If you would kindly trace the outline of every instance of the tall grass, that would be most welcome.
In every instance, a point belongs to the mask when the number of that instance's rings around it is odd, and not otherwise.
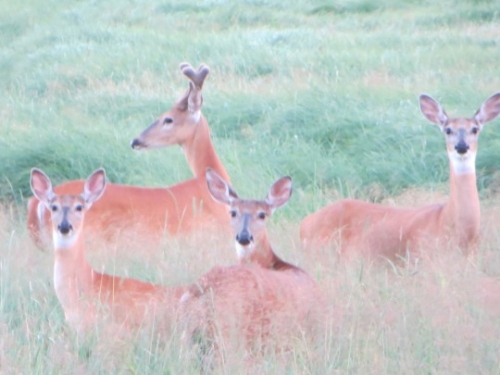
[[[226,361],[215,373],[238,373],[249,371],[256,373],[409,373],[496,373],[498,369],[500,293],[498,243],[499,233],[494,223],[498,221],[498,205],[492,200],[483,210],[488,219],[484,224],[489,230],[477,263],[471,263],[460,254],[438,251],[430,254],[424,263],[401,268],[368,265],[361,260],[346,264],[338,261],[333,252],[304,254],[296,237],[297,223],[281,220],[270,225],[270,235],[273,246],[280,256],[300,264],[314,276],[323,290],[331,311],[323,323],[323,333],[306,346],[301,340],[293,341],[292,351],[284,354],[267,352],[260,361],[247,363],[243,352],[226,348]],[[3,373],[199,373],[197,362],[185,354],[185,344],[176,333],[167,340],[158,338],[154,330],[146,329],[132,332],[128,335],[110,336],[104,327],[97,325],[86,339],[78,338],[65,322],[62,310],[53,290],[52,279],[52,255],[36,249],[22,229],[15,212],[3,210],[1,217],[2,256],[0,260],[0,367]],[[100,270],[104,262],[108,272],[171,285],[190,283],[215,264],[231,264],[234,256],[222,244],[206,250],[200,244],[218,242],[199,238],[167,243],[159,252],[138,255],[138,245],[120,251],[94,254],[90,262]],[[422,203],[429,198],[428,194],[413,192],[407,199]]]
[[[212,70],[205,83],[203,112],[208,119],[216,148],[241,196],[263,198],[270,183],[286,173],[294,179],[295,194],[289,205],[278,213],[269,230],[278,253],[306,267],[325,289],[335,311],[316,347],[296,351],[296,356],[282,363],[272,356],[257,369],[261,372],[314,373],[498,373],[498,314],[478,293],[485,278],[499,276],[497,210],[499,143],[498,120],[484,127],[477,160],[478,184],[485,208],[483,230],[488,235],[478,264],[473,266],[454,254],[439,256],[418,269],[371,269],[361,262],[343,266],[328,254],[303,254],[297,239],[298,221],[306,214],[337,198],[349,196],[383,202],[406,191],[408,204],[425,203],[430,192],[445,196],[449,169],[441,133],[424,119],[418,108],[418,95],[424,91],[439,100],[450,115],[471,115],[488,96],[499,90],[498,69],[500,37],[498,0],[395,1],[391,0],[304,1],[244,0],[88,2],[27,1],[2,3],[0,18],[0,130],[0,199],[3,205],[0,229],[0,373],[197,372],[179,359],[178,342],[157,342],[153,333],[141,332],[127,342],[111,343],[97,331],[92,343],[80,343],[66,325],[51,282],[52,257],[34,249],[24,229],[24,208],[29,192],[29,172],[32,167],[42,168],[57,182],[83,177],[103,165],[111,182],[163,187],[191,176],[183,156],[176,147],[136,154],[129,147],[130,140],[176,100],[188,85],[178,70],[179,62],[206,63]],[[202,247],[205,242],[196,238],[166,243],[159,253],[145,257],[130,250],[91,259],[94,265],[105,264],[113,272],[169,284],[189,283],[216,264],[232,264],[231,240],[218,239],[218,251]],[[242,369],[236,357],[229,368]]]

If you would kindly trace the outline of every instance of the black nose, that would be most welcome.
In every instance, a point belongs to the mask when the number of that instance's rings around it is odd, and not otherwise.
[[[459,142],[455,147],[456,151],[460,154],[464,154],[468,151],[469,147],[469,145],[464,142]]]
[[[63,221],[62,223],[58,225],[58,230],[63,234],[68,234],[72,229],[72,225],[70,223],[66,222]]]
[[[244,246],[248,245],[253,239],[253,238],[248,231],[243,231],[239,233],[238,233],[236,237],[236,241],[240,244]]]
[[[136,138],[134,139],[133,139],[131,143],[131,147],[134,148],[143,146],[143,143]]]

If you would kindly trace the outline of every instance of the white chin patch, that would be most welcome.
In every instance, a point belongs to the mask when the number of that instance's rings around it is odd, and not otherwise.
[[[252,242],[251,241],[249,245],[244,246],[240,244],[236,241],[236,250],[238,259],[242,260],[248,257],[253,252],[254,248],[254,243]]]
[[[58,231],[57,230],[53,232],[53,237],[54,245],[55,249],[63,249],[72,247],[75,243],[77,239],[78,236],[72,231],[67,235],[63,235]]]
[[[449,154],[449,158],[454,171],[456,175],[463,174],[471,174],[475,173],[475,165],[476,153],[468,152],[464,155],[461,155],[456,152],[452,152],[454,153]]]

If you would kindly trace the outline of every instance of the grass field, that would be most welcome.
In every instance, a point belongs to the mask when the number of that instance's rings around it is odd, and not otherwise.
[[[204,113],[210,125],[215,146],[240,195],[262,199],[272,181],[285,174],[294,179],[294,195],[287,207],[278,211],[269,226],[275,250],[286,259],[309,270],[325,290],[334,313],[318,343],[284,362],[271,356],[257,370],[263,373],[403,373],[407,374],[500,373],[500,309],[493,298],[483,296],[484,289],[496,290],[496,277],[500,276],[499,187],[500,136],[498,119],[483,128],[477,160],[477,176],[482,205],[484,238],[477,262],[469,262],[457,254],[439,253],[424,265],[401,268],[372,268],[360,262],[342,264],[329,254],[303,254],[298,239],[298,225],[303,216],[342,196],[410,206],[445,199],[447,193],[448,165],[443,138],[437,127],[426,122],[418,107],[418,95],[424,92],[436,98],[451,116],[472,116],[485,99],[500,89],[500,1],[494,0],[397,1],[393,0],[304,1],[248,0],[85,2],[32,1],[2,2],[0,18],[0,112],[1,116],[0,165],[0,373],[194,373],[198,370],[179,359],[179,342],[158,343],[153,333],[141,332],[126,342],[112,343],[97,331],[94,343],[79,343],[66,325],[51,282],[52,256],[33,247],[24,228],[26,198],[30,196],[29,173],[32,166],[44,169],[56,183],[86,176],[103,165],[111,182],[150,186],[166,186],[191,176],[181,151],[176,147],[137,154],[128,145],[157,115],[168,109],[188,85],[178,68],[179,62],[207,63],[212,70],[204,85]],[[170,242],[145,257],[131,248],[101,259],[97,255],[92,264],[107,263],[109,271],[169,284],[189,283],[214,265],[235,263],[231,239],[215,238],[213,248],[201,247],[204,240],[189,238]],[[236,355],[221,372],[242,372]]]

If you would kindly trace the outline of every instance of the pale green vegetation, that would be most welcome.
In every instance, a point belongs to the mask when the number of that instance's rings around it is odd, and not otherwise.
[[[204,87],[204,113],[209,122],[216,148],[241,196],[262,198],[273,180],[288,173],[294,179],[295,193],[289,205],[276,214],[270,229],[277,253],[303,266],[319,280],[336,312],[316,345],[300,351],[285,363],[271,356],[258,370],[269,373],[430,373],[499,373],[500,310],[483,303],[480,290],[485,277],[500,275],[497,190],[500,155],[499,119],[483,128],[477,161],[478,185],[483,205],[483,231],[487,233],[476,265],[453,253],[433,258],[426,266],[373,269],[358,263],[343,266],[327,254],[304,255],[298,242],[298,224],[304,215],[340,197],[352,196],[380,202],[405,193],[397,202],[423,204],[447,192],[448,166],[442,134],[419,113],[418,95],[424,91],[437,99],[450,115],[471,115],[488,96],[500,90],[500,4],[498,0],[395,1],[307,1],[247,0],[86,2],[76,1],[3,1],[0,7],[0,108],[2,136],[0,142],[0,199],[4,204],[0,224],[0,373],[197,373],[180,359],[178,342],[158,343],[149,332],[141,332],[122,343],[111,343],[96,334],[103,344],[76,342],[64,319],[51,283],[52,257],[35,249],[24,230],[25,203],[29,193],[29,172],[32,167],[43,168],[55,182],[86,177],[99,166],[105,167],[111,182],[164,187],[191,176],[181,151],[176,147],[137,154],[128,143],[159,114],[168,109],[188,85],[178,68],[179,62],[205,63],[212,68]],[[222,251],[198,250],[199,241],[167,241],[159,253],[146,258],[130,250],[119,254],[115,272],[168,284],[191,282],[213,265],[234,263],[230,238],[214,241]],[[242,369],[236,354],[226,370]]]

